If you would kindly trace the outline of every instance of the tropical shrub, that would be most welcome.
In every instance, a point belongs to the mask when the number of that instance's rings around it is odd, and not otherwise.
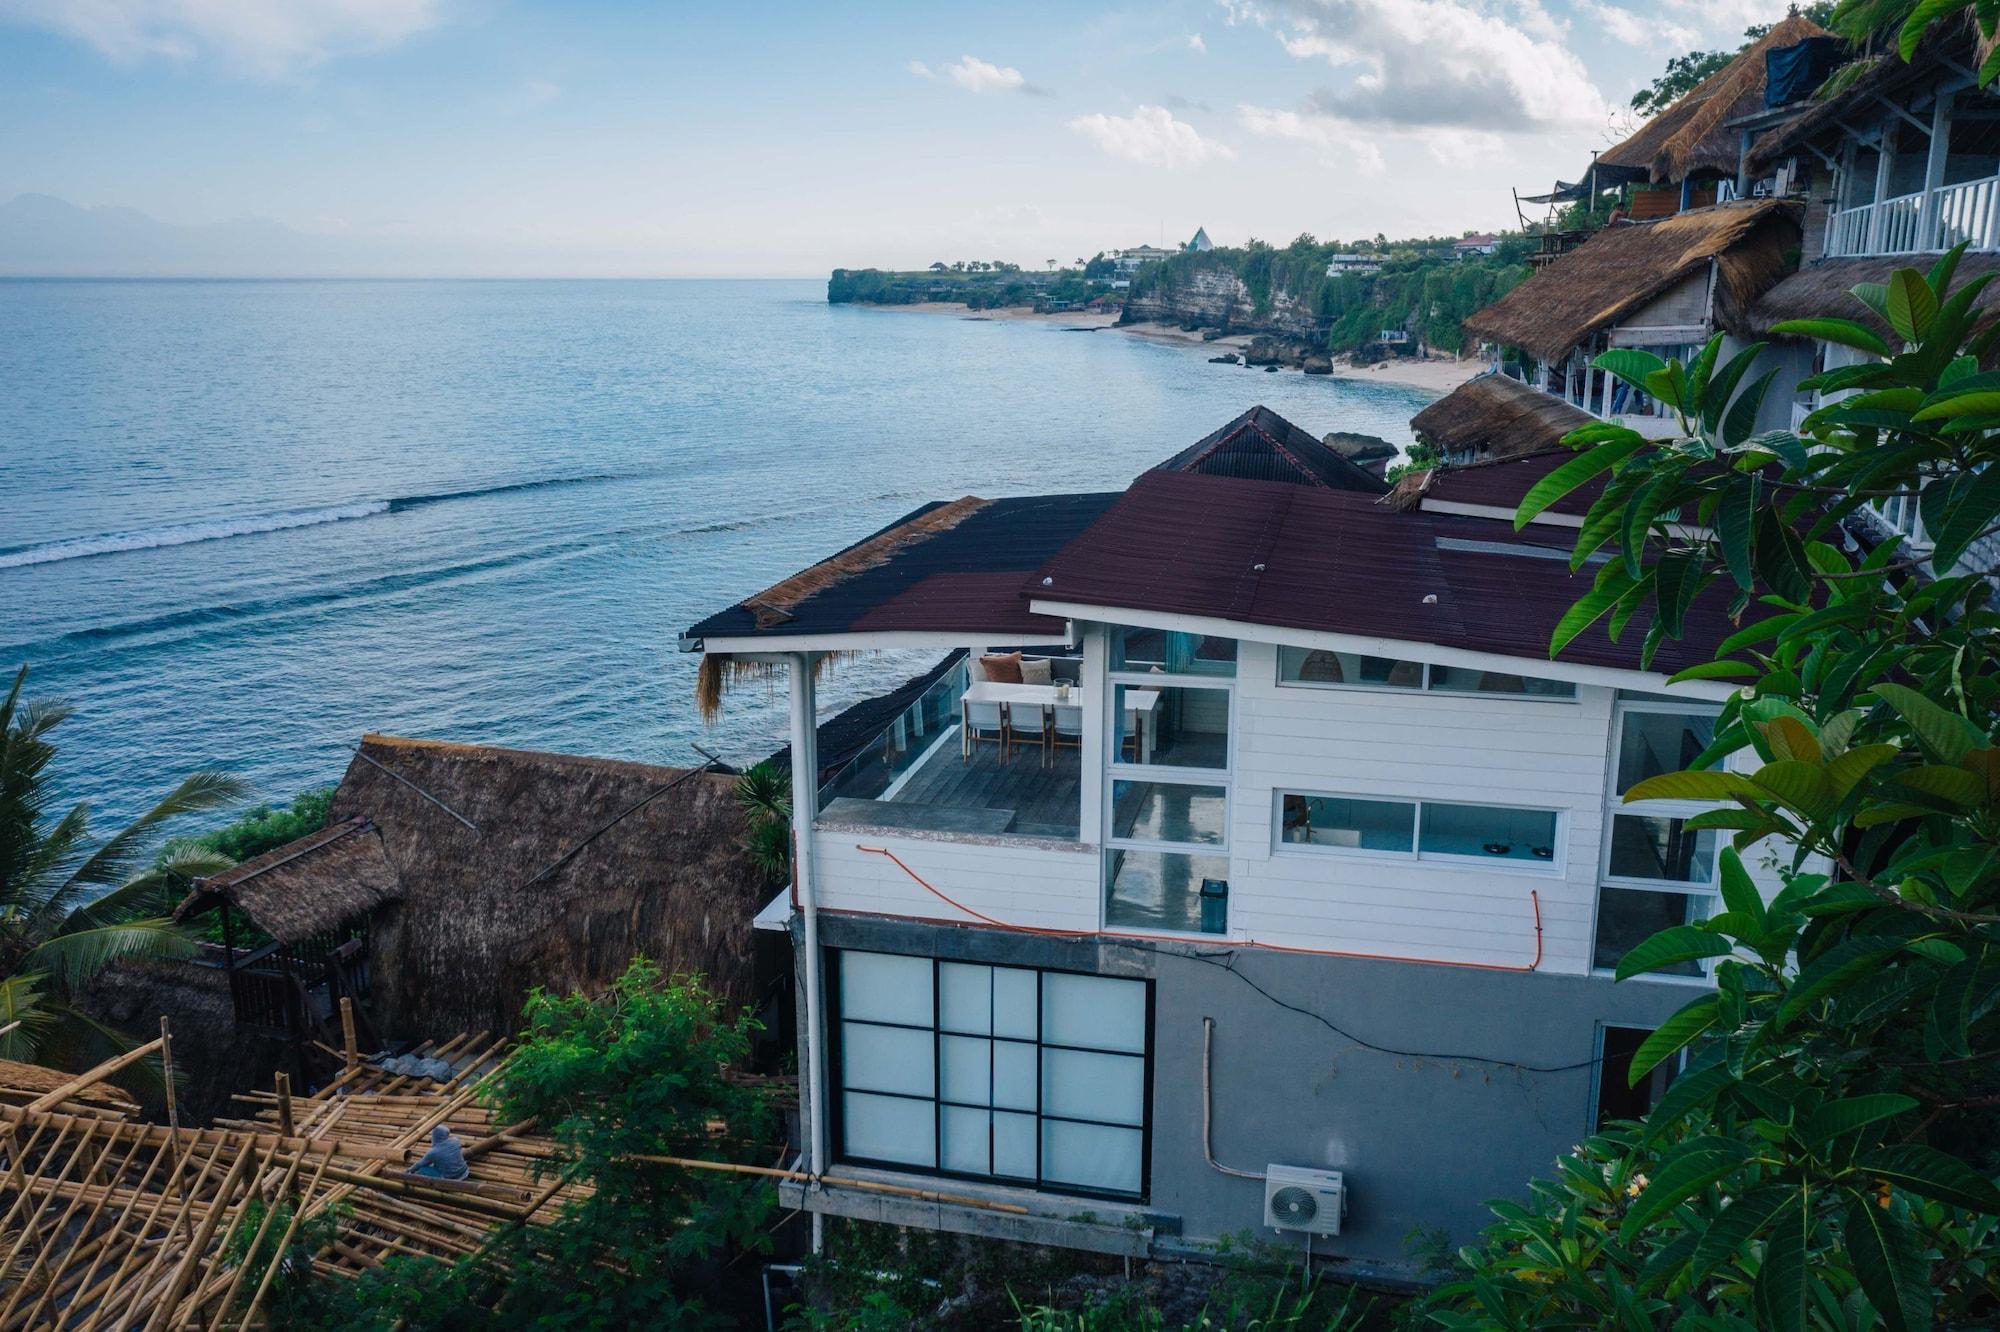
[[[1630,351],[1607,352],[1596,364],[1678,411],[1684,436],[1653,443],[1614,423],[1593,423],[1569,437],[1579,453],[1526,497],[1517,525],[1586,481],[1603,481],[1572,553],[1572,567],[1615,547],[1556,635],[1555,650],[1602,620],[1615,639],[1649,613],[1642,654],[1683,633],[1693,605],[1724,602],[1743,627],[1680,677],[1741,681],[1718,721],[1714,744],[1686,770],[1644,782],[1627,797],[1716,801],[1687,825],[1733,836],[1721,859],[1721,914],[1656,934],[1621,961],[1620,978],[1712,957],[1717,987],[1691,1001],[1641,1046],[1632,1077],[1685,1053],[1687,1065],[1646,1118],[1580,1145],[1522,1207],[1509,1204],[1432,1312],[1445,1327],[1800,1328],[1990,1326],[2000,1317],[2000,1192],[1993,1183],[2000,1073],[2000,619],[1993,607],[2000,527],[2000,375],[1979,369],[2000,335],[1974,328],[1982,277],[1955,288],[1956,250],[1925,273],[1911,268],[1853,295],[1893,331],[1890,339],[1851,319],[1798,320],[1776,330],[1852,348],[1874,359],[1819,374],[1805,386],[1839,396],[1804,420],[1805,438],[1752,428],[1768,376],[1742,388],[1758,347],[1722,362],[1719,338],[1686,367]],[[1842,524],[1867,503],[1914,501],[1935,546],[1855,542]],[[1795,846],[1774,901],[1759,897],[1737,853],[1767,837]]]

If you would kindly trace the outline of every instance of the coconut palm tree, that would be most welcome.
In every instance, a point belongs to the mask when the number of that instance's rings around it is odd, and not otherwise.
[[[791,865],[791,794],[789,772],[767,761],[752,766],[739,777],[735,786],[735,796],[745,814],[747,823],[746,846],[753,862],[772,885],[789,880]]]
[[[87,1047],[125,1044],[122,1037],[92,1020],[71,1002],[77,989],[111,962],[122,958],[165,959],[189,956],[195,943],[166,917],[171,896],[193,879],[228,867],[228,859],[182,843],[149,863],[149,854],[171,819],[214,809],[240,798],[243,788],[236,779],[218,771],[195,772],[135,822],[100,842],[90,838],[87,802],[55,816],[47,772],[56,752],[48,736],[71,712],[64,702],[20,699],[28,669],[21,667],[0,709],[0,1033],[0,1057],[54,1063]]]

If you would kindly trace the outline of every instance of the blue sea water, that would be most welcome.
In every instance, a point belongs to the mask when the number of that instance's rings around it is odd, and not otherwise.
[[[826,305],[818,281],[334,282],[0,281],[0,665],[30,665],[30,696],[67,698],[76,712],[58,732],[61,794],[91,800],[102,818],[130,817],[193,768],[225,766],[273,801],[337,777],[364,730],[686,764],[696,742],[748,760],[784,741],[783,699],[741,689],[719,728],[704,729],[691,702],[697,661],[675,647],[680,629],[933,498],[1122,488],[1137,473],[1259,401],[1316,433],[1342,428],[1408,441],[1407,418],[1432,396],[1414,389],[1209,365],[1201,349],[1046,324]],[[829,707],[902,677],[922,661],[851,665],[829,679]]]

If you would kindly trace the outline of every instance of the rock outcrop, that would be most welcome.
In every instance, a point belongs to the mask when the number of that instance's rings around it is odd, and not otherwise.
[[[1227,266],[1199,267],[1171,286],[1161,286],[1142,295],[1127,297],[1123,322],[1156,322],[1237,332],[1262,332],[1319,345],[1324,335],[1313,313],[1286,290],[1274,290],[1262,310],[1243,280]]]

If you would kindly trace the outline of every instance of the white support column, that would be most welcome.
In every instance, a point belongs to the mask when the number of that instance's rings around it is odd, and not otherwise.
[[[1078,841],[1100,847],[1105,836],[1106,780],[1110,748],[1112,692],[1107,683],[1107,668],[1110,645],[1109,632],[1103,624],[1084,624],[1080,639],[1083,656],[1078,691],[1084,703],[1084,724],[1079,751],[1079,776],[1080,798]],[[1103,867],[1100,856],[1098,907],[1100,919],[1104,900]]]
[[[812,835],[817,813],[817,753],[815,653],[790,653],[790,720],[791,724],[793,869],[803,926],[805,995],[803,1005],[807,1046],[807,1084],[804,1104],[808,1127],[807,1189],[815,1192],[829,1163],[826,1137],[828,1117],[825,1048],[823,957],[820,949]],[[822,1249],[824,1224],[821,1212],[812,1211],[812,1243],[815,1254]]]
[[[1893,121],[1884,120],[1879,137],[1879,149],[1872,211],[1870,215],[1866,254],[1880,254],[1884,245],[1887,220],[1886,210],[1883,206],[1888,196],[1898,128]]]
[[[1923,197],[1920,216],[1919,249],[1942,249],[1938,193],[1944,184],[1954,92],[1946,91],[1938,94],[1932,113]]]

